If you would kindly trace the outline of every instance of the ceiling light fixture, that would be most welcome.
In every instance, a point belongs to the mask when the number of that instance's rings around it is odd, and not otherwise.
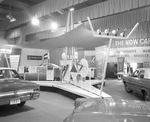
[[[123,32],[120,33],[121,38],[122,37],[126,37],[125,36],[126,27],[123,31]]]
[[[104,33],[107,35],[109,35],[110,28],[108,28],[104,30]]]
[[[13,17],[11,13],[11,0],[10,0],[9,7],[9,13],[10,14],[6,15],[7,20],[8,18],[10,22],[15,22],[16,20],[17,19]]]
[[[72,7],[68,10],[70,11],[74,11],[75,9],[76,8]]]
[[[50,27],[52,31],[56,31],[58,28],[58,24],[56,22],[52,22],[50,26]]]
[[[37,17],[33,17],[31,21],[32,24],[35,25],[39,25],[40,22],[38,18]]]
[[[97,32],[100,36],[102,32],[101,27],[98,29],[97,28]]]
[[[112,30],[112,34],[116,36],[117,36],[117,34],[119,30],[120,29],[114,29],[116,30]]]

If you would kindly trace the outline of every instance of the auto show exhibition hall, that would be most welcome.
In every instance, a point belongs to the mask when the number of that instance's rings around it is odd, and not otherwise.
[[[150,24],[150,0],[0,0],[0,74],[0,122],[21,122],[25,121],[34,122],[68,122],[101,121],[128,122],[140,120],[132,116],[132,113],[142,116],[143,121],[147,122],[150,111],[150,87],[149,83],[150,77],[149,71],[150,65],[150,32],[149,28]],[[102,107],[102,103],[107,105],[105,109],[109,109],[107,103],[110,111],[117,116],[112,119],[101,119]],[[130,117],[118,117],[124,109],[125,103],[128,111],[123,111],[131,115]],[[99,105],[99,115],[92,115],[95,113],[94,108],[91,108],[94,103]],[[118,108],[119,104],[123,106],[122,109]],[[94,111],[89,114],[86,110]],[[117,114],[117,110],[121,112]],[[130,110],[132,108],[134,112]],[[85,112],[83,117],[83,112]]]

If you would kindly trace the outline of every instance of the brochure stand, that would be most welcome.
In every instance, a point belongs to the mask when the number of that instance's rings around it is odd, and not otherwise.
[[[46,69],[46,80],[52,80],[53,82],[54,78],[54,67],[52,66],[47,66]]]

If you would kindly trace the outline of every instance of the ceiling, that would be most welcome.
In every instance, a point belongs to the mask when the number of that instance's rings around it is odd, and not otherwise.
[[[6,17],[10,12],[13,17],[14,17],[18,15],[19,15],[19,13],[29,9],[29,8],[34,6],[35,5],[45,1],[47,0],[2,0],[2,2],[0,4],[0,22],[5,21],[9,21],[7,17],[6,19]],[[78,4],[75,6],[75,10],[81,9],[85,7],[87,7],[101,2],[108,1],[106,0],[84,0],[86,1],[80,4]],[[67,8],[51,13],[51,16],[49,15],[44,16],[40,19],[48,19],[52,16],[56,16],[64,14],[67,10],[68,12],[68,8]],[[18,28],[22,26],[25,26],[25,24],[20,24],[22,25],[16,25],[18,26],[11,28],[13,29]]]

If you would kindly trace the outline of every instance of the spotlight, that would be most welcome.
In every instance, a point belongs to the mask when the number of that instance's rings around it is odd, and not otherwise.
[[[123,32],[120,33],[120,36],[123,37],[125,36],[126,27],[123,31]]]
[[[10,22],[13,22],[17,20],[14,18],[12,18],[11,17]]]
[[[10,12],[7,16],[6,14],[6,18],[9,19],[10,23],[11,22],[17,21],[16,20],[11,14]]]
[[[117,35],[117,31],[118,33],[119,29],[114,29],[116,30],[112,30],[112,35],[113,33],[116,37]]]
[[[13,22],[17,20],[12,16],[11,11],[11,0],[9,0],[9,13],[10,14],[6,15],[7,20],[8,18],[10,22]]]
[[[68,10],[70,11],[74,11],[75,10],[74,7],[72,7]]]
[[[105,28],[104,33],[107,35],[109,35],[110,28],[106,29]]]
[[[101,35],[102,31],[101,30],[101,26],[98,30],[97,28],[97,34]]]

